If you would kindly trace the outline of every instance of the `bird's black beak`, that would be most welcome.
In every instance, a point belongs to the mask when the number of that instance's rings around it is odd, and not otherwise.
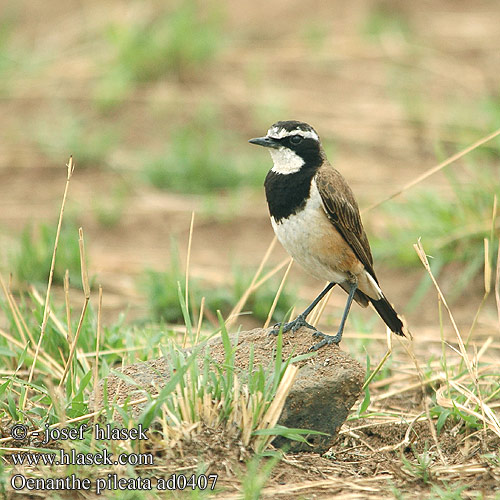
[[[250,143],[265,147],[277,149],[279,146],[279,142],[274,139],[270,137],[266,136],[265,137],[261,137],[252,139],[249,140]]]

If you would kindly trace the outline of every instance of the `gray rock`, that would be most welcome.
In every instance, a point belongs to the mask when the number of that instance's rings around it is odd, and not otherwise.
[[[279,437],[275,438],[273,445],[280,447],[285,447],[294,452],[303,451],[326,452],[331,446],[339,429],[344,422],[351,408],[359,397],[365,377],[365,370],[359,363],[335,345],[322,347],[313,357],[298,363],[299,372],[286,401],[278,424],[291,428],[299,428],[323,431],[329,435],[313,435],[308,438],[309,445]],[[250,346],[253,346],[254,358],[254,365],[262,364],[267,367],[274,357],[276,337],[268,335],[269,330],[257,329],[238,333],[238,348],[235,354],[235,366],[244,370],[248,366]],[[164,386],[169,376],[168,359],[160,358],[127,366],[120,370],[135,381],[140,388],[154,394]],[[306,353],[311,345],[316,341],[309,330],[301,329],[295,335],[284,333],[282,355],[285,360],[288,356]],[[129,385],[117,376],[109,376],[107,380],[108,394],[108,401],[124,402],[128,396],[131,401],[140,397],[140,393],[134,396],[137,386]],[[218,363],[224,360],[224,351],[221,340],[217,338],[208,343],[211,355]],[[102,408],[102,380],[90,405],[96,410]],[[141,407],[135,407],[133,411],[138,413]],[[237,336],[232,336],[233,344]]]

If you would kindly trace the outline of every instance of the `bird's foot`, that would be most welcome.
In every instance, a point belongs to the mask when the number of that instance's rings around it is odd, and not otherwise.
[[[309,348],[309,351],[316,351],[325,346],[325,345],[338,344],[340,343],[342,337],[342,333],[340,332],[333,336],[325,334],[317,330],[313,334],[313,336],[318,337],[322,337],[322,340]]]
[[[270,334],[275,336],[279,334],[280,328],[285,333],[291,330],[293,334],[294,333],[301,328],[304,327],[311,329],[317,332],[317,329],[313,326],[306,322],[304,315],[299,315],[294,321],[288,322],[284,324],[280,323],[275,324],[273,330],[271,330]]]

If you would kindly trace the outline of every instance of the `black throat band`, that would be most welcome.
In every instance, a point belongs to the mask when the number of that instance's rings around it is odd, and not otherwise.
[[[270,214],[278,224],[283,219],[299,212],[304,208],[309,197],[312,180],[318,168],[306,168],[305,166],[295,173],[283,175],[270,170],[267,174],[264,185]]]

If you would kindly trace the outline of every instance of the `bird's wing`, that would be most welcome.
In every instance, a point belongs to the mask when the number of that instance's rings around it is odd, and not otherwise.
[[[350,246],[367,271],[377,280],[376,276],[373,269],[373,259],[368,240],[363,227],[358,206],[352,191],[341,174],[329,164],[325,164],[318,171],[315,178],[318,190],[320,194],[325,212],[328,218]]]

